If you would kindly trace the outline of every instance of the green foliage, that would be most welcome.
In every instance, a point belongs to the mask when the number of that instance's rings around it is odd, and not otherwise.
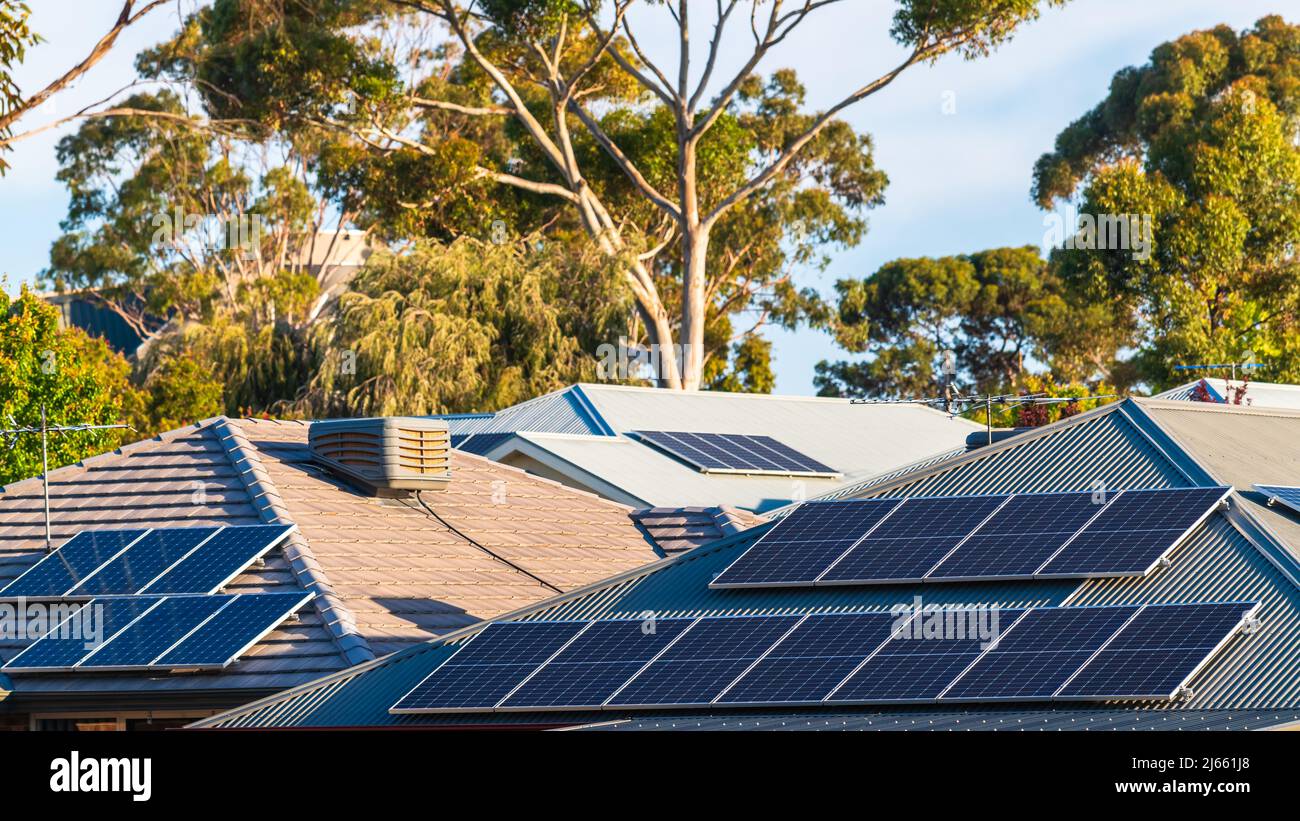
[[[40,427],[42,404],[46,405],[47,424],[113,424],[136,421],[142,409],[142,397],[129,385],[129,364],[119,355],[112,352],[102,340],[91,338],[78,329],[60,329],[58,310],[24,288],[15,300],[0,289],[0,427]],[[48,439],[50,469],[103,452],[135,438],[128,430],[102,430],[51,434]],[[41,436],[26,434],[19,436],[13,449],[0,447],[0,485],[37,475],[41,472]]]
[[[821,395],[856,396],[930,396],[941,389],[943,352],[951,350],[959,384],[971,384],[980,390],[994,391],[1016,384],[1026,369],[1026,358],[1049,359],[1055,347],[1072,337],[1075,326],[1060,283],[1033,247],[995,249],[956,257],[901,259],[887,263],[867,279],[837,281],[838,303],[833,329],[837,342],[849,352],[871,354],[869,361],[819,362],[815,382]]]
[[[1017,387],[1021,395],[1038,395],[1044,398],[1078,397],[1079,401],[1075,402],[1031,404],[1015,404],[1015,400],[993,405],[992,423],[995,428],[1020,427],[1037,427],[1053,423],[1089,410],[1117,401],[1116,390],[1105,382],[1092,385],[1076,382],[1056,382],[1051,375],[1026,374]],[[989,416],[984,408],[971,408],[963,414],[973,421],[984,423]]]
[[[206,364],[189,355],[181,354],[168,359],[151,372],[143,387],[149,397],[148,420],[148,433],[158,433],[172,430],[203,419],[219,415],[222,410],[222,385]]]
[[[1157,389],[1182,380],[1173,365],[1238,361],[1251,357],[1266,365],[1269,380],[1283,382],[1300,380],[1300,271],[1293,256],[1300,232],[1300,28],[1268,16],[1240,35],[1225,26],[1189,34],[1155,49],[1148,64],[1116,73],[1108,97],[1058,136],[1055,151],[1040,158],[1035,168],[1033,194],[1042,207],[1078,193],[1085,214],[1134,214],[1151,219],[1150,254],[1125,249],[1061,249],[1053,254],[1053,263],[1078,299],[1103,307],[1115,332],[1106,341],[1112,357],[1127,349],[1136,351],[1128,363],[1132,376]]]
[[[570,249],[557,246],[537,250],[461,239],[447,246],[423,241],[401,256],[384,254],[373,257],[341,300],[336,317],[326,326],[318,327],[316,341],[322,362],[297,409],[309,416],[425,414],[494,410],[596,375],[595,339],[617,338],[617,328],[602,325],[616,317],[588,312],[587,302],[610,305],[615,295],[601,292],[601,281],[607,277],[596,258],[575,258]]]
[[[903,0],[896,11],[891,33],[898,42],[914,47],[927,42],[930,37],[960,35],[958,50],[968,58],[982,56],[1010,38],[1015,29],[1023,23],[1038,18],[1040,0]],[[1049,0],[1041,5],[1057,6],[1064,5],[1065,0]]]
[[[12,77],[14,66],[23,62],[27,48],[41,42],[40,36],[31,31],[29,24],[30,9],[27,3],[10,0],[0,0],[0,121],[20,107],[23,101],[22,94]],[[8,146],[0,146],[0,175],[4,174],[9,166],[2,156]],[[11,128],[0,128],[0,138],[11,135]]]

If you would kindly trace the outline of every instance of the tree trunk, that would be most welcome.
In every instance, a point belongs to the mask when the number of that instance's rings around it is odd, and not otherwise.
[[[701,384],[704,359],[704,335],[707,316],[706,289],[709,229],[696,223],[684,232],[682,243],[684,270],[681,327],[681,346],[682,388],[688,390],[698,390]]]

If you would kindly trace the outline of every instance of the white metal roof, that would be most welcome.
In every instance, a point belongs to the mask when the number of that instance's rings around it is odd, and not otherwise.
[[[1248,407],[1289,409],[1300,410],[1300,385],[1249,381],[1245,383],[1246,389],[1241,404]],[[1208,377],[1184,384],[1153,396],[1152,399],[1193,401],[1192,394],[1198,384],[1204,383],[1212,399],[1220,404],[1228,404],[1234,402],[1228,389],[1229,384],[1242,385],[1242,380],[1230,380],[1220,377]]]
[[[982,426],[918,405],[853,405],[846,399],[710,392],[684,392],[625,386],[583,384],[531,401],[526,414],[513,408],[498,412],[491,428],[480,423],[479,430],[498,429],[511,422],[516,435],[485,452],[490,458],[535,468],[628,504],[654,506],[683,506],[727,504],[760,512],[800,499],[817,496],[846,484],[963,447],[968,434]],[[705,474],[627,435],[640,430],[765,434],[841,472],[839,479],[765,475]],[[585,428],[609,431],[612,435],[591,435],[574,424],[570,412],[576,405],[590,417]]]

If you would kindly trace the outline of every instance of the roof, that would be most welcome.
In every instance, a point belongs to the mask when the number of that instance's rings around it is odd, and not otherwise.
[[[1173,552],[1171,565],[1142,578],[994,582],[954,584],[716,590],[707,583],[768,528],[759,526],[504,617],[508,619],[592,618],[653,612],[659,617],[736,614],[885,611],[922,593],[927,604],[1011,607],[1258,600],[1264,629],[1235,641],[1191,680],[1192,698],[1174,703],[1150,702],[1121,710],[1113,704],[1063,709],[1019,706],[1014,709],[1045,727],[1091,727],[1118,714],[1188,714],[1175,720],[1180,727],[1213,726],[1240,719],[1260,724],[1293,721],[1300,705],[1300,540],[1260,513],[1275,515],[1300,528],[1286,513],[1265,510],[1239,491],[1227,511],[1214,513]],[[1300,457],[1300,437],[1290,435],[1297,416],[1237,409],[1223,414],[1205,406],[1125,400],[868,487],[860,496],[966,495],[979,493],[1208,486],[1216,484],[1223,457],[1213,458],[1207,445],[1184,444],[1192,427],[1236,429],[1265,433],[1281,464]],[[392,715],[387,709],[447,658],[472,630],[413,648],[198,724],[219,727],[312,726],[387,727],[512,724],[583,726],[627,719],[636,727],[659,721],[698,721],[716,729],[748,726],[737,716],[595,713],[532,714],[514,713],[488,716]],[[763,723],[843,722],[845,714],[854,716],[852,727],[898,727],[916,720],[916,708],[845,710],[842,706],[832,711],[800,710],[764,714]],[[984,721],[987,710],[931,710],[950,724],[962,715]],[[1196,422],[1177,424],[1169,414],[1196,416]],[[1144,719],[1130,716],[1126,723],[1137,727]]]
[[[18,674],[0,685],[20,697],[78,692],[279,690],[548,598],[657,559],[662,554],[625,507],[468,453],[452,453],[452,479],[447,488],[408,499],[382,499],[364,495],[315,467],[307,455],[307,423],[228,419],[222,416],[51,472],[51,516],[55,542],[62,542],[80,530],[280,522],[298,525],[284,549],[271,551],[263,568],[240,575],[228,589],[231,593],[304,588],[317,594],[302,621],[275,631],[224,672],[151,678],[127,675]],[[0,585],[17,576],[44,554],[40,479],[13,483],[0,491]],[[0,639],[0,659],[11,659],[27,642]]]
[[[1245,393],[1241,399],[1241,404],[1251,407],[1300,409],[1300,386],[1280,383],[1254,382],[1240,382],[1219,377],[1199,379],[1170,389],[1151,397],[1158,400],[1187,401],[1200,401],[1194,395],[1198,386],[1203,386],[1207,395],[1217,404],[1236,404],[1235,398],[1230,391],[1230,385],[1245,386]]]
[[[983,426],[920,405],[854,404],[847,399],[698,391],[673,391],[620,385],[578,384],[491,414],[444,416],[459,446],[634,506],[704,506],[726,503],[760,513],[799,499],[814,497],[920,460],[964,450],[967,435]],[[769,436],[841,472],[839,478],[704,473],[628,435],[641,430],[755,434]]]
[[[723,505],[713,507],[651,508],[634,511],[632,517],[646,531],[660,548],[669,554],[679,553],[742,531],[751,527],[766,523],[766,519],[743,510]]]

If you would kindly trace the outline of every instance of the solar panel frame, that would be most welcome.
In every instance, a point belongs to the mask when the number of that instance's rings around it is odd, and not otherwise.
[[[550,659],[563,650],[594,622],[588,621],[551,621],[491,622],[460,645],[453,653],[401,697],[388,711],[392,714],[457,713],[490,712]],[[486,678],[488,673],[497,674],[520,673],[505,679],[506,685],[493,698],[471,699],[461,697],[454,703],[443,706],[434,704],[433,699],[439,696],[460,695],[443,681],[450,678],[452,686],[462,686],[462,682],[452,678],[461,670],[469,670],[465,675],[473,676],[468,683],[475,684]],[[484,653],[489,660],[503,643],[508,647],[531,633],[555,633],[533,659],[517,662],[488,663],[477,660]]]
[[[862,705],[934,704],[940,695],[986,651],[978,636],[967,638],[918,638],[906,635],[936,611],[924,610],[913,615],[900,636],[885,642],[843,679],[823,700],[824,704],[837,706]],[[882,680],[900,678],[903,684],[912,689],[906,695],[888,696],[878,695],[864,696],[863,689]],[[1027,613],[1027,609],[998,610],[999,622],[1004,615],[1010,618],[1007,632]],[[944,613],[951,609],[963,613],[978,612],[978,608],[942,608],[939,612]],[[925,684],[924,691],[917,692],[919,686]]]
[[[763,656],[737,677],[711,703],[728,707],[751,706],[814,706],[821,703],[873,654],[891,638],[898,617],[888,612],[869,612],[846,614],[810,614],[781,638]],[[806,670],[808,666],[816,667],[816,676],[795,681],[785,674],[788,669]],[[756,697],[763,687],[777,688],[780,696],[760,700]],[[836,645],[858,638],[867,642],[854,650]],[[828,645],[838,651],[833,654],[816,651]]]
[[[42,558],[0,590],[0,601],[25,600],[44,600],[68,598],[70,592],[93,577],[101,569],[149,533],[149,528],[142,529],[86,530],[80,531],[53,551]],[[67,548],[74,550],[81,549],[80,541],[88,542],[88,549],[95,549],[100,538],[109,541],[117,541],[116,545],[110,547],[107,558],[97,559],[97,563],[90,570],[71,567],[74,556],[63,551]],[[54,571],[60,571],[65,581],[61,583],[57,572],[48,587],[28,592],[22,592],[22,587],[41,577],[50,575]],[[85,574],[77,579],[78,572]],[[65,584],[61,589],[56,586]],[[88,595],[86,599],[94,598]]]
[[[1145,489],[1128,489],[1119,491],[1096,516],[1067,542],[1035,572],[1034,579],[1110,578],[1141,577],[1148,575],[1214,513],[1228,499],[1233,489],[1228,486]],[[1213,501],[1199,512],[1194,520],[1180,530],[1176,528],[1129,528],[1121,530],[1106,528],[1106,517],[1130,500],[1156,494],[1169,494],[1180,495],[1185,492],[1193,500],[1203,497]],[[1147,531],[1159,531],[1177,535],[1157,543],[1158,551],[1149,553],[1151,557],[1145,565],[1130,564],[1125,567],[1106,570],[1080,570],[1076,564],[1071,568],[1070,559],[1079,549],[1080,542],[1109,533],[1138,533]],[[1132,546],[1134,537],[1130,536],[1125,542],[1130,557],[1139,552]],[[1102,564],[1095,557],[1108,548],[1102,548],[1091,553],[1097,563]]]
[[[153,663],[177,643],[192,634],[228,605],[233,596],[167,596],[139,616],[110,639],[81,658],[72,668],[77,671],[111,672],[150,669]]]
[[[712,589],[729,589],[791,587],[808,587],[836,560],[846,553],[896,511],[903,503],[903,499],[878,498],[827,502],[810,502],[802,505],[770,528],[708,584]],[[755,571],[745,565],[765,561],[760,570],[776,565],[782,568],[791,566],[790,558],[798,558],[800,567],[808,569],[797,577],[787,573],[777,581],[762,580],[771,574],[755,579]],[[794,556],[794,550],[805,550],[795,545],[819,545],[831,540],[839,547],[826,554],[823,550]],[[820,523],[816,521],[823,510],[831,513],[832,521]],[[803,531],[805,518],[813,520],[807,524],[816,526]],[[855,530],[842,530],[851,524]],[[844,533],[853,535],[831,535],[835,533]]]
[[[1295,514],[1300,515],[1300,487],[1279,485],[1255,484],[1253,488],[1269,497],[1268,502],[1270,506],[1276,503],[1281,504]]]
[[[645,633],[645,619],[611,619],[594,621],[496,703],[495,710],[532,712],[554,710],[597,709],[668,649],[698,622],[698,618],[654,619],[654,633]],[[593,651],[602,655],[606,661],[572,660]],[[576,692],[595,694],[587,698],[559,698],[560,694]],[[634,642],[624,642],[621,633],[630,633]],[[655,637],[646,642],[636,640],[637,635]],[[626,651],[635,645],[638,651],[629,655]],[[596,674],[608,674],[597,680]]]
[[[85,595],[96,597],[114,595],[134,595],[145,589],[154,581],[219,533],[223,527],[161,528],[151,528],[115,556],[103,564],[92,574],[68,592],[67,596]],[[182,553],[169,561],[166,556],[162,565],[141,582],[129,587],[124,586],[117,590],[83,589],[103,584],[106,574],[113,574],[120,565],[129,567],[133,554],[140,552],[143,558],[145,549],[156,546],[162,554],[166,540],[181,541]],[[186,539],[193,540],[193,544],[184,547]],[[174,592],[210,592],[201,590]]]
[[[156,669],[185,670],[214,670],[225,669],[277,628],[312,599],[314,595],[306,590],[294,593],[281,592],[234,594],[230,602],[156,658],[150,666]],[[238,611],[265,602],[264,609],[271,617],[258,623],[264,626],[245,629],[236,639],[239,643],[231,647],[228,633],[222,660],[195,660],[191,657],[168,659],[172,655],[181,654],[187,644],[214,644],[204,635],[214,631],[218,624]]]
[[[673,644],[619,688],[604,704],[605,708],[630,710],[708,706],[716,701],[731,685],[763,658],[808,616],[801,615],[740,616],[703,617],[681,634]],[[643,702],[628,694],[640,694],[648,689],[664,691],[673,680],[664,681],[664,676],[687,668],[694,672],[685,686],[678,684],[675,690],[704,693],[709,697],[696,699],[687,697]],[[764,632],[760,635],[738,633],[746,624]],[[734,643],[723,646],[719,642],[728,638]],[[698,649],[693,646],[696,640],[704,645]]]
[[[1239,634],[1241,626],[1249,619],[1256,617],[1261,606],[1259,602],[1218,602],[1214,603],[1146,604],[1115,636],[1076,671],[1053,695],[1053,701],[1092,701],[1116,699],[1131,700],[1171,700]],[[1118,695],[1119,690],[1108,691],[1089,681],[1093,674],[1104,675],[1103,670],[1121,667],[1130,678],[1151,660],[1136,657],[1142,648],[1131,649],[1129,634],[1136,634],[1141,628],[1141,621],[1150,616],[1163,616],[1166,611],[1190,609],[1218,609],[1231,606],[1242,608],[1232,627],[1209,647],[1177,648],[1196,662],[1189,668],[1184,668],[1176,680],[1164,679],[1169,683],[1165,689],[1140,692],[1135,689],[1126,690],[1124,695]],[[1135,637],[1130,641],[1152,641]]]
[[[801,476],[815,478],[841,478],[843,473],[767,435],[730,433],[637,430],[630,432],[643,442],[705,473],[752,475]]]
[[[189,593],[214,593],[230,583],[261,557],[284,542],[296,529],[296,524],[262,524],[258,525],[225,526],[139,590],[140,594],[178,595]],[[206,584],[200,584],[185,576],[187,572],[204,580]],[[246,543],[257,546],[251,553],[247,550],[237,550]],[[195,570],[189,572],[187,565],[195,566]],[[208,554],[216,554],[213,559],[208,559]]]
[[[1082,667],[1107,645],[1141,609],[1141,605],[1105,605],[1101,606],[1030,609],[951,682],[936,700],[942,703],[979,703],[1047,701]],[[1046,640],[1066,643],[1062,646],[1044,647]],[[1040,637],[1035,632],[1047,634]]]
[[[924,583],[926,575],[950,555],[975,531],[1013,498],[1012,494],[985,494],[965,496],[905,497],[902,504],[877,527],[866,533],[847,551],[830,564],[815,581],[815,585],[833,586]],[[955,507],[955,521],[951,522],[950,532],[934,537],[938,516],[951,516]],[[862,572],[864,567],[889,567],[891,574]],[[886,547],[894,549],[886,553]]]
[[[0,669],[8,673],[33,673],[64,672],[74,670],[77,663],[87,655],[108,644],[118,635],[159,604],[166,597],[158,596],[109,597],[88,600],[72,614],[50,628],[45,635],[35,641],[3,665]],[[108,623],[109,628],[99,644],[87,647],[83,637],[73,638],[55,637],[57,633],[73,619],[80,618],[87,608],[98,607],[105,608],[99,612],[108,614],[100,620]],[[46,660],[51,654],[55,654],[54,663],[32,663],[38,660]],[[73,644],[81,645],[77,649]]]

